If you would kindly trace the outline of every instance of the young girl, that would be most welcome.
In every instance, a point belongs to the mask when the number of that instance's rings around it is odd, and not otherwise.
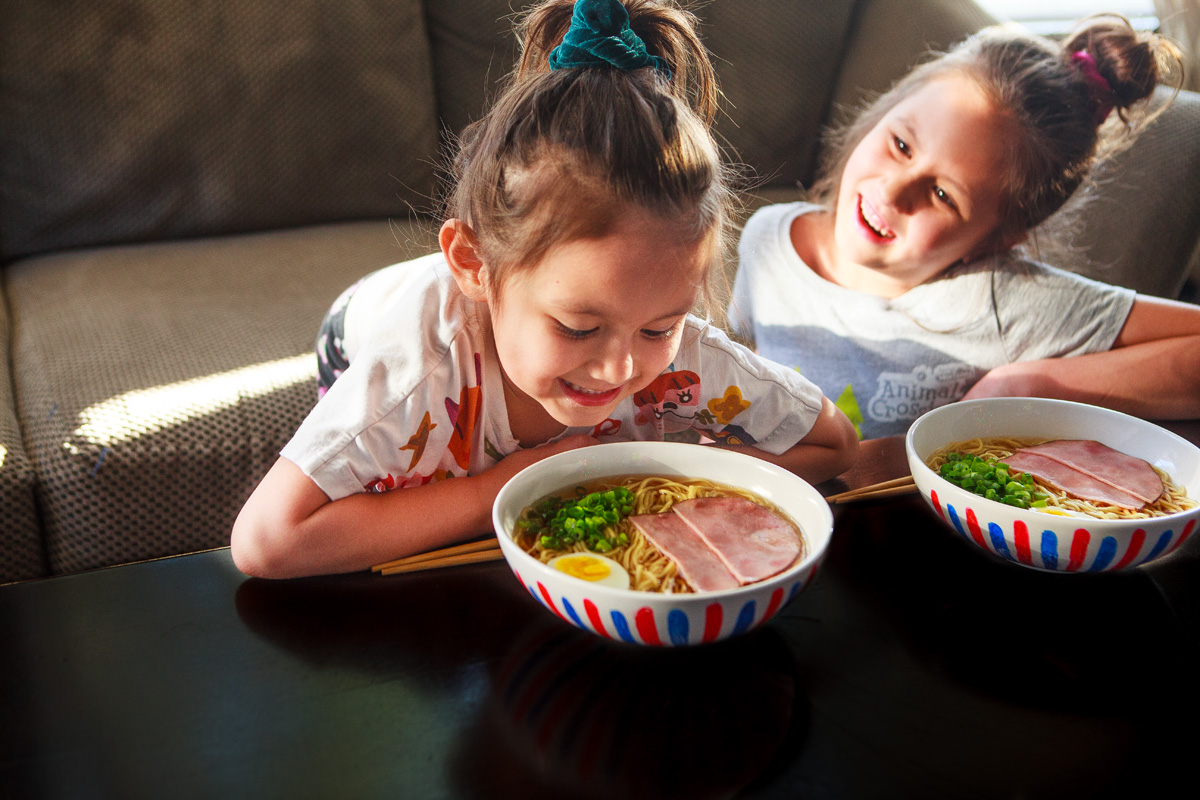
[[[318,343],[324,394],[241,512],[232,532],[233,560],[247,574],[277,577],[356,570],[488,531],[492,503],[501,486],[520,469],[548,455],[598,442],[637,439],[713,440],[717,445],[754,454],[818,482],[848,468],[857,446],[852,425],[809,381],[736,345],[688,310],[707,297],[727,226],[728,187],[708,126],[715,106],[714,73],[688,15],[666,3],[631,0],[552,0],[531,11],[522,24],[523,59],[510,85],[484,119],[467,129],[454,168],[456,181],[440,236],[441,252],[373,273],[337,300]]]
[[[1150,418],[1188,418],[1200,415],[1200,307],[1143,296],[1021,259],[1014,250],[1082,184],[1097,155],[1101,126],[1133,132],[1131,109],[1144,106],[1174,49],[1156,36],[1136,33],[1122,17],[1097,17],[1056,48],[1043,40],[1003,29],[988,29],[907,75],[844,130],[814,191],[816,202],[775,205],[758,210],[746,224],[739,246],[740,263],[729,317],[740,335],[755,342],[758,353],[800,370],[849,413],[865,438],[903,433],[925,410],[964,398],[1016,395],[1069,399],[1097,404]]]

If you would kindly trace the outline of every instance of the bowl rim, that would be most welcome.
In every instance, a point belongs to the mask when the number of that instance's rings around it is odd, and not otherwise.
[[[780,466],[747,454],[714,447],[709,451],[718,454],[717,458],[729,458],[797,482],[797,488],[815,507],[822,518],[821,526],[824,532],[818,547],[804,534],[804,528],[794,519],[789,519],[801,532],[806,546],[802,557],[783,571],[753,583],[721,590],[684,593],[665,593],[613,587],[582,580],[552,569],[528,553],[514,541],[511,531],[502,530],[500,515],[502,499],[506,499],[519,478],[551,470],[555,464],[579,455],[578,450],[570,450],[550,456],[524,468],[509,479],[497,494],[492,511],[493,528],[506,559],[512,568],[512,556],[541,573],[572,580],[605,598],[636,599],[640,602],[679,603],[709,602],[732,598],[769,589],[802,575],[822,560],[832,538],[833,528],[833,511],[822,494],[810,483]],[[585,450],[599,447],[638,450],[648,446],[682,452],[682,448],[709,447],[699,444],[645,440],[628,442],[605,442],[588,446]],[[662,473],[629,471],[621,474],[658,474]]]
[[[910,470],[915,480],[917,471],[921,471],[942,484],[985,503],[999,507],[1010,513],[1026,512],[1038,519],[1086,519],[1089,526],[1096,525],[1101,529],[1127,526],[1131,524],[1144,524],[1149,520],[1170,520],[1187,515],[1195,515],[1200,510],[1200,506],[1154,517],[1116,519],[1096,517],[1081,518],[1048,514],[1031,509],[1023,509],[983,497],[950,482],[928,466],[916,451],[914,439],[918,431],[918,426],[931,424],[929,420],[947,409],[954,409],[962,413],[968,413],[974,408],[1000,404],[1010,405],[1019,402],[1050,405],[1062,408],[1085,408],[1092,412],[1152,429],[1189,449],[1200,452],[1200,448],[1185,438],[1154,423],[1136,416],[1104,407],[1080,402],[1051,398],[1023,397],[995,397],[960,401],[936,407],[917,418],[905,434],[905,451]]]

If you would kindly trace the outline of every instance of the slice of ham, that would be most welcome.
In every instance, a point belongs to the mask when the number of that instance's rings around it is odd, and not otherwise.
[[[783,571],[795,561],[801,550],[799,536],[791,524],[770,510],[745,498],[735,497],[702,497],[676,503],[671,509],[696,530],[742,585],[759,581]]]
[[[653,544],[676,564],[680,574],[695,591],[714,591],[737,587],[739,582],[724,564],[692,527],[676,514],[668,512],[659,514],[632,515],[628,518],[642,533]]]
[[[1141,459],[1125,454],[1093,440],[1057,440],[1021,449],[1003,461],[1016,470],[1029,473],[1071,495],[1088,501],[1105,503],[1128,509],[1140,509],[1158,499],[1165,490],[1161,479],[1149,463]]]

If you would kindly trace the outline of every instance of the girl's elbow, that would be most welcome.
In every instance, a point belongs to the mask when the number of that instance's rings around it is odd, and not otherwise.
[[[284,536],[278,531],[266,525],[243,510],[236,520],[232,529],[230,541],[231,553],[235,566],[243,573],[251,577],[268,578],[281,578],[287,575],[285,555],[289,551],[282,543]]]
[[[825,399],[822,413],[821,436],[824,445],[828,452],[827,462],[835,477],[853,466],[858,456],[859,444],[858,430],[846,414],[829,400]]]
[[[854,425],[843,413],[840,418],[835,439],[831,447],[830,465],[835,471],[834,476],[842,474],[851,468],[857,460],[860,442],[857,430]]]

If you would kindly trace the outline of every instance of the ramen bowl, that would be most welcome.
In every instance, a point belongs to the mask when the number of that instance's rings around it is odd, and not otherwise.
[[[810,484],[782,468],[750,456],[696,444],[653,442],[605,443],[558,454],[529,466],[513,477],[498,494],[493,507],[493,521],[501,549],[511,570],[533,598],[566,623],[608,639],[649,646],[688,646],[728,639],[763,625],[799,594],[812,579],[825,554],[832,532],[832,514],[826,501]],[[522,511],[549,495],[600,479],[620,476],[659,476],[707,480],[747,490],[774,504],[800,528],[804,543],[800,559],[781,573],[755,583],[721,591],[667,594],[600,585],[557,571],[527,553],[512,537]]]
[[[907,461],[920,494],[949,528],[984,551],[1013,564],[1049,572],[1107,572],[1140,566],[1173,553],[1196,529],[1200,507],[1166,516],[1136,519],[1102,519],[1058,515],[1039,510],[1017,508],[981,497],[947,481],[925,464],[928,458],[942,446],[977,438],[999,437],[1095,440],[1113,449],[1142,459],[1169,474],[1174,483],[1185,488],[1190,499],[1200,499],[1200,449],[1183,438],[1149,422],[1116,411],[1080,403],[1038,398],[996,398],[959,402],[934,409],[919,418],[909,429],[905,440]]]

